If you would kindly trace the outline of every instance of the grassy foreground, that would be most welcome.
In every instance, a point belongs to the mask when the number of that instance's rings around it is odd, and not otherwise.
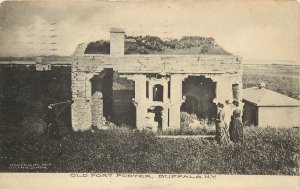
[[[187,173],[236,174],[270,174],[299,175],[299,129],[286,129],[256,128],[250,127],[245,129],[245,140],[244,144],[229,144],[220,146],[213,140],[197,138],[183,138],[171,139],[157,137],[154,133],[143,131],[135,131],[124,128],[116,128],[109,130],[103,131],[75,133],[70,133],[59,139],[48,139],[41,137],[18,136],[10,134],[1,134],[0,152],[1,156],[0,163],[0,172],[110,172],[145,173]],[[24,169],[9,167],[10,164],[23,164],[51,164],[45,169]]]

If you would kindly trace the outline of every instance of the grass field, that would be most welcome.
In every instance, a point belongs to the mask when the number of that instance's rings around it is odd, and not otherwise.
[[[104,131],[99,130],[94,133],[89,132],[75,133],[70,132],[69,134],[59,139],[49,139],[42,137],[23,136],[14,134],[6,135],[2,135],[0,140],[1,158],[0,171],[5,172],[109,172],[130,173],[187,173],[236,174],[262,174],[285,175],[295,175],[299,174],[298,156],[299,152],[299,130],[291,129],[252,128],[250,127],[245,129],[245,139],[243,144],[228,144],[220,146],[213,139],[193,138],[180,138],[174,139],[157,137],[154,133],[143,131],[130,130],[125,128],[116,128]],[[47,169],[24,169],[11,168],[9,164],[21,164],[23,163],[28,164],[43,163],[49,165]],[[17,136],[20,140],[14,140]]]
[[[299,99],[299,75],[300,77],[299,69],[299,65],[264,65],[249,64],[245,65],[244,64],[243,83],[244,88],[248,88],[250,87],[257,86],[258,83],[263,82],[267,83],[267,88],[282,94],[289,96],[293,98]]]

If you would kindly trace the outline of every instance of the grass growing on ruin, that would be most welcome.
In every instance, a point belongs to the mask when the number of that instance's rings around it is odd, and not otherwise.
[[[288,129],[254,128],[250,127],[245,129],[245,140],[244,144],[230,144],[219,146],[213,139],[189,138],[159,138],[153,132],[130,130],[126,128],[116,128],[104,131],[100,129],[94,133],[88,132],[71,133],[59,139],[48,139],[41,137],[26,136],[11,134],[1,134],[1,141],[0,145],[1,153],[0,170],[6,172],[103,172],[150,173],[193,173],[238,174],[276,174],[298,175],[299,133],[299,129]],[[8,164],[20,164],[23,163],[28,164],[41,163],[52,164],[46,169],[10,169]]]

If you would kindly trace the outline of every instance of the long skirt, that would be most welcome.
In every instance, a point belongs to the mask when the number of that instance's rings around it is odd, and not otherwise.
[[[226,143],[230,142],[229,141],[228,137],[229,139],[229,137],[227,133],[227,127],[225,122],[218,122],[220,123],[216,123],[216,139],[219,144]]]
[[[243,125],[240,119],[238,118],[234,118],[230,123],[229,132],[230,136],[230,140],[236,143],[237,142],[243,142]]]

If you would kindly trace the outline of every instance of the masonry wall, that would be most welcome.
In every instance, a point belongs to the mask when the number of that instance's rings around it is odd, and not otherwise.
[[[90,81],[92,85],[91,109],[92,113],[92,125],[97,127],[101,126],[101,125],[103,121],[103,82],[101,78],[97,77],[93,78]]]
[[[79,45],[72,57],[72,95],[74,102],[72,106],[72,126],[75,131],[82,130],[86,130],[90,128],[92,122],[91,117],[91,95],[87,92],[91,90],[90,82],[85,82],[90,79],[95,75],[99,74],[105,69],[111,68],[119,73],[123,77],[127,77],[134,82],[135,88],[135,98],[134,102],[135,108],[131,108],[131,101],[133,96],[133,92],[126,89],[113,89],[113,117],[121,119],[129,116],[129,112],[135,112],[136,117],[135,122],[137,129],[142,129],[145,124],[145,116],[147,112],[146,108],[148,104],[146,97],[146,74],[165,73],[171,75],[170,89],[171,87],[170,102],[165,105],[169,106],[169,116],[170,127],[177,128],[180,122],[180,107],[182,103],[181,89],[181,83],[187,75],[205,76],[211,79],[217,85],[208,89],[213,89],[216,93],[203,94],[201,98],[196,96],[200,103],[201,107],[197,109],[198,113],[206,117],[211,117],[216,114],[215,110],[216,107],[212,100],[222,101],[232,98],[232,88],[231,83],[240,83],[241,75],[241,61],[239,57],[231,56],[207,55],[123,55],[121,56],[110,53],[112,55],[84,54],[87,44],[84,43]],[[124,97],[124,101],[119,101],[120,97]],[[122,107],[129,110],[125,112]],[[203,88],[202,92],[207,90]]]
[[[73,130],[76,131],[81,131],[90,129],[92,125],[92,115],[91,117],[92,111],[91,107],[92,101],[92,97],[91,93],[92,89],[92,85],[90,81],[91,78],[87,77],[87,73],[80,71],[82,70],[78,71],[80,68],[76,66],[76,62],[72,67],[72,86],[71,84],[72,90],[72,98],[74,102],[73,103],[71,108],[72,126]]]
[[[80,54],[74,57],[74,65],[78,70],[85,71],[88,73],[91,73],[96,71],[100,71],[104,68],[112,68],[120,73],[155,73],[160,72],[175,73],[179,73],[183,74],[188,73],[192,74],[195,73],[206,73],[211,74],[218,73],[226,73],[237,74],[241,73],[242,65],[241,61],[238,57],[232,56],[210,55],[133,55],[115,56],[95,54]],[[82,45],[83,46],[79,46],[75,54],[80,53],[80,49],[86,47]]]

